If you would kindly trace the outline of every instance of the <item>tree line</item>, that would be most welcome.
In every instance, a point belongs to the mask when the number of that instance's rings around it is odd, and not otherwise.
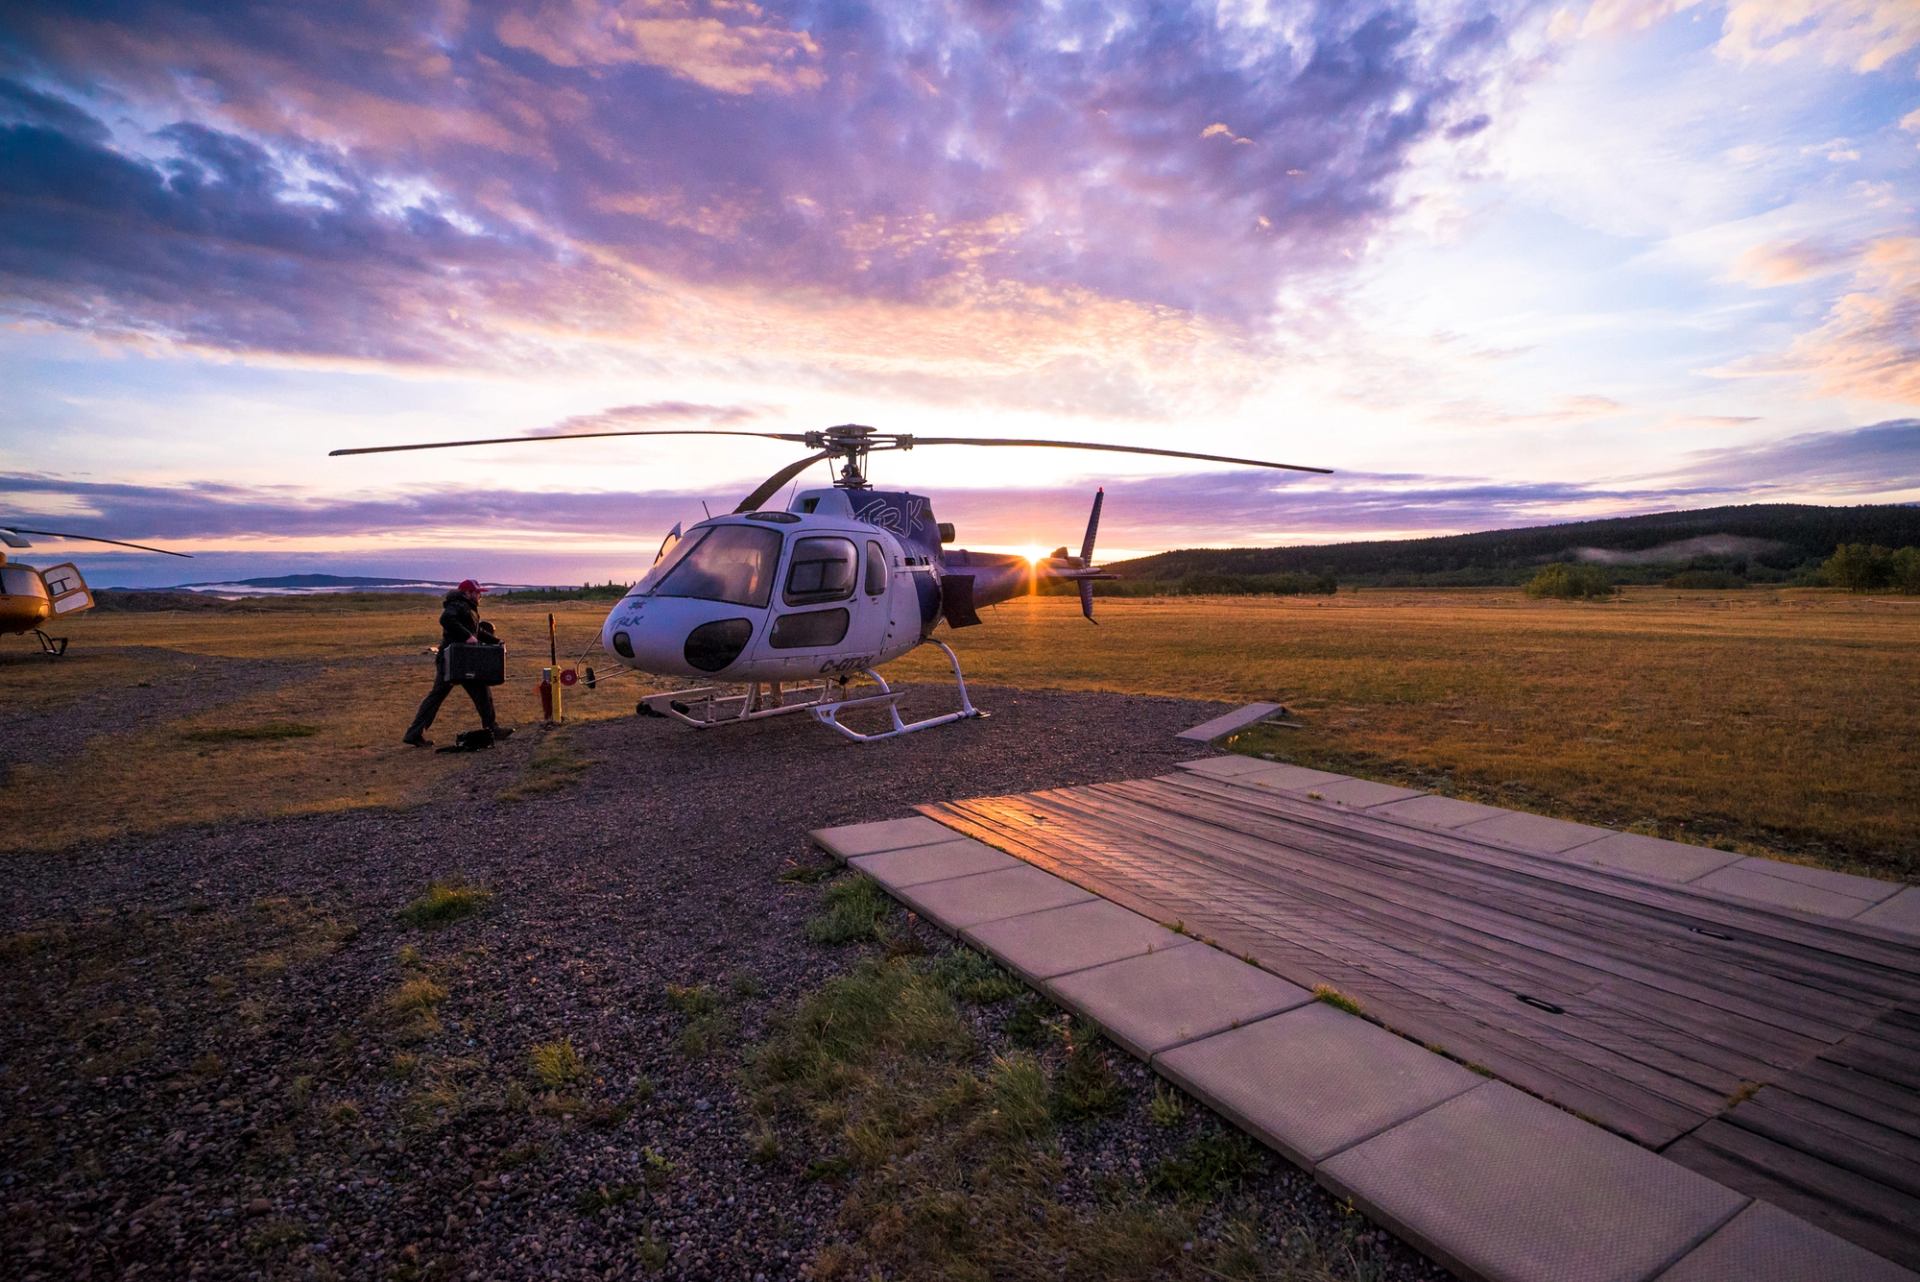
[[[1864,543],[1844,543],[1822,565],[1822,576],[1832,586],[1860,593],[1889,591],[1920,596],[1920,546],[1906,546],[1896,549]]]

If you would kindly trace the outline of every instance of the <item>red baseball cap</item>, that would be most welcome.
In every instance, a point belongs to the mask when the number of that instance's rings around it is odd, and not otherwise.
[[[464,594],[473,595],[485,594],[488,590],[472,579],[466,579],[459,583],[456,590]]]

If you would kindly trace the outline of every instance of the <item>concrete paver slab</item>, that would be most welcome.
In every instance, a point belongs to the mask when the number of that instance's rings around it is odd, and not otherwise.
[[[1176,735],[1177,739],[1207,742],[1245,728],[1282,710],[1280,704],[1256,702],[1209,720]]]
[[[843,859],[883,851],[952,840],[957,835],[954,830],[923,816],[913,816],[907,818],[813,830],[810,835],[817,844]]]
[[[1353,808],[1366,808],[1409,799],[1422,795],[1419,790],[1351,777],[1350,779],[1327,782],[1311,789],[1324,800]]]
[[[1463,835],[1487,840],[1539,854],[1556,854],[1609,835],[1609,830],[1522,812],[1509,812],[1463,826],[1455,830]]]
[[[1486,1082],[1323,1162],[1318,1176],[1390,1227],[1463,1275],[1495,1282],[1641,1282],[1709,1236],[1749,1202],[1747,1197],[1499,1082]]]
[[[1331,784],[1343,782],[1360,782],[1351,777],[1332,772],[1283,763],[1268,762],[1265,770],[1245,774],[1236,778],[1234,782],[1270,790],[1301,793]]]
[[[1509,813],[1502,808],[1429,794],[1378,806],[1373,809],[1374,814],[1432,827],[1448,829]]]
[[[1142,955],[1047,980],[1042,987],[1057,1000],[1093,1020],[1125,1048],[1143,1058],[1192,1039],[1258,1020],[1312,1000],[1310,992],[1208,946],[1194,946]]]
[[[1482,1083],[1483,1079],[1459,1065],[1357,1017],[1316,1001],[1289,1011],[1164,1052],[1153,1063],[1160,1072],[1297,1163],[1310,1167],[1327,1157]]]
[[[1853,921],[1871,924],[1886,929],[1920,936],[1920,886],[1909,886],[1857,916]]]
[[[891,888],[900,888],[926,882],[1002,869],[1024,866],[1021,861],[973,839],[956,836],[952,840],[850,858],[849,864]]]
[[[944,928],[957,932],[980,923],[1085,901],[1094,897],[1073,884],[1024,863],[1017,867],[895,888],[897,896]]]
[[[1139,955],[1194,945],[1194,941],[1102,898],[1069,906],[988,922],[963,931],[966,941],[988,952],[1032,982]]]
[[[1823,1231],[1767,1203],[1756,1201],[1659,1277],[1660,1282],[1841,1282],[1918,1282],[1913,1273],[1862,1248]]]
[[[1230,778],[1264,770],[1276,764],[1260,758],[1237,754],[1230,754],[1176,763],[1178,768],[1200,774],[1218,778]]]
[[[1567,861],[1626,872],[1641,876],[1677,882],[1690,882],[1716,869],[1740,861],[1743,855],[1631,833],[1616,833],[1566,852]]]
[[[1737,896],[1749,900],[1802,912],[1845,919],[1857,917],[1873,905],[1866,900],[1797,881],[1776,877],[1749,867],[1744,862],[1719,869],[1690,883],[1692,888]]]
[[[1741,860],[1741,866],[1749,871],[1796,882],[1832,892],[1876,903],[1888,898],[1901,889],[1902,883],[1888,881],[1766,858],[1749,857]]]

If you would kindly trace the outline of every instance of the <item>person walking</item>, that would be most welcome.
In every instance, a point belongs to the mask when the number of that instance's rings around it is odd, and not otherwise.
[[[456,682],[446,679],[438,662],[433,687],[421,703],[413,722],[403,738],[404,744],[428,748],[433,742],[425,737],[441,706],[457,683],[465,690],[473,702],[484,727],[498,738],[506,738],[513,731],[499,727],[489,687],[478,682]],[[479,619],[479,598],[487,591],[474,580],[466,579],[445,595],[439,620],[442,646],[461,644],[501,644],[490,625]]]

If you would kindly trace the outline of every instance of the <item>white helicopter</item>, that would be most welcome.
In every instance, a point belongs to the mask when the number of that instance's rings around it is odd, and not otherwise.
[[[977,610],[1032,590],[1039,578],[1076,582],[1084,615],[1093,620],[1092,580],[1114,577],[1091,564],[1104,492],[1096,493],[1079,556],[1062,547],[1043,559],[951,549],[954,527],[936,520],[926,496],[873,489],[864,474],[868,454],[933,445],[1058,448],[1140,454],[1317,473],[1330,469],[1165,449],[1033,439],[921,437],[846,424],[803,433],[679,430],[591,432],[341,449],[329,456],[608,437],[704,435],[746,436],[800,443],[815,452],[769,477],[730,513],[669,533],[650,568],[608,615],[601,643],[631,669],[745,687],[736,693],[711,684],[645,697],[636,710],[703,728],[801,712],[857,741],[884,739],[986,714],[971,703],[958,657],[933,631],[942,620],[955,630],[982,622]],[[895,691],[875,669],[924,643],[939,647],[953,666],[959,709],[911,723],[902,720]],[[784,511],[761,507],[809,467],[826,459],[841,464],[831,488],[798,490]],[[884,731],[864,733],[839,721],[840,713],[861,708],[884,709],[891,723]],[[878,691],[853,693],[857,678],[870,680]]]

